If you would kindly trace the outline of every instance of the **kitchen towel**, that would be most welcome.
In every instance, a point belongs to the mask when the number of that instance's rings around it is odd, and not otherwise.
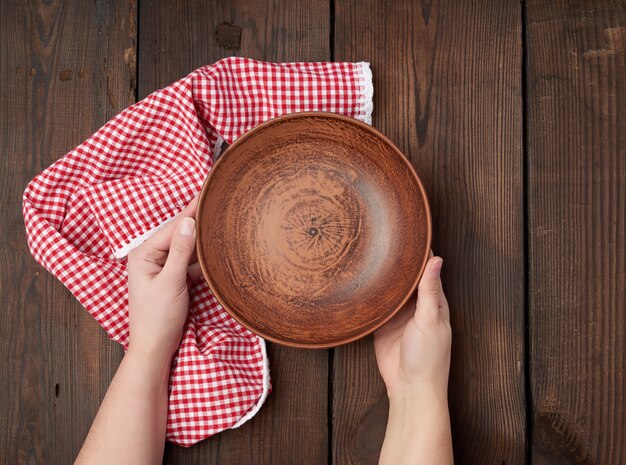
[[[248,130],[271,118],[300,111],[327,111],[350,116],[371,124],[373,90],[371,72],[368,63],[266,63],[233,56],[201,68],[121,112],[84,142],[34,178],[28,185],[23,195],[23,211],[29,248],[35,259],[62,282],[107,332],[110,338],[126,347],[128,342],[127,254],[174,217],[197,195],[224,141],[231,143]],[[259,410],[270,390],[269,369],[264,341],[241,326],[219,305],[204,280],[200,280],[190,288],[190,309],[181,345],[174,359],[170,377],[167,440],[183,446],[189,446],[223,430],[240,426]]]

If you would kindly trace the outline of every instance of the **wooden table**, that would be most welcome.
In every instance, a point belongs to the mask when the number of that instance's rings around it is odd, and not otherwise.
[[[450,399],[457,464],[626,464],[626,4],[622,1],[573,1],[371,0],[91,0],[5,1],[0,4],[0,173],[2,177],[1,232],[0,463],[63,464],[73,461],[122,355],[73,297],[29,256],[19,204],[26,182],[127,106],[205,64],[233,54],[271,61],[362,60],[372,62],[375,87],[374,123],[406,153],[425,182],[432,204],[436,252],[445,257],[444,282],[451,306],[454,338]],[[187,450],[168,446],[165,461],[170,464],[376,464],[385,426],[387,405],[369,339],[331,351],[309,351],[270,346],[274,391],[258,416],[239,429],[228,431]]]

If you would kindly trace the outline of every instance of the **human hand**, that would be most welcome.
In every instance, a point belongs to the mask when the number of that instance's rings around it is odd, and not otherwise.
[[[179,346],[188,311],[189,300],[188,287],[188,277],[193,281],[199,277],[201,273],[195,254],[195,214],[197,197],[181,213],[177,219],[167,225],[130,253],[128,259],[129,321],[130,338],[129,351],[138,352],[147,355],[153,360],[170,362],[173,355]]]
[[[451,335],[448,304],[441,285],[440,274],[443,261],[440,257],[431,257],[427,265],[418,287],[417,299],[411,298],[394,318],[388,322],[375,333],[375,348],[378,367],[385,383],[390,399],[426,390],[430,393],[435,393],[440,396],[447,396],[447,388],[450,363]]]

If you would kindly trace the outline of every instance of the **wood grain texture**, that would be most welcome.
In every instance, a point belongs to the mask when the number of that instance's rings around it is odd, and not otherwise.
[[[197,68],[214,62],[228,56],[240,56],[268,61],[323,61],[330,59],[329,36],[329,11],[328,2],[321,0],[304,1],[300,0],[286,2],[278,0],[240,0],[225,2],[218,0],[155,0],[141,5],[140,31],[139,97],[143,98],[149,93],[167,85]],[[224,23],[241,28],[240,47],[235,49],[236,41],[225,41],[218,33],[218,27]]]
[[[433,216],[433,249],[444,257],[443,280],[450,304],[454,337],[450,393],[456,461],[465,464],[519,464],[525,461],[524,343],[524,267],[521,45],[521,11],[519,2],[432,1],[428,2],[399,1],[395,2],[335,0],[335,60],[371,61],[374,75],[374,126],[387,135],[408,155],[428,188]],[[334,365],[333,455],[335,464],[376,464],[385,426],[385,390],[375,371],[373,348],[370,340],[335,350]]]
[[[31,258],[26,242],[21,207],[22,192],[30,179],[82,141],[121,109],[134,101],[135,5],[133,1],[90,2],[89,1],[7,1],[0,3],[0,71],[3,84],[0,88],[0,174],[4,201],[0,207],[0,274],[1,318],[0,334],[0,464],[71,464],[83,441],[121,357],[121,348],[112,342],[66,289]]]
[[[318,0],[281,2],[277,0],[220,2],[216,1],[161,0],[142,4],[140,9],[139,98],[176,80],[195,69],[224,57],[236,55],[269,61],[316,61],[329,59],[329,10],[327,1]],[[270,361],[273,389],[266,404],[254,418],[238,429],[224,432],[189,449],[167,446],[165,463],[274,464],[318,464],[326,462],[328,453],[327,407],[328,391],[328,351],[308,351],[270,346]],[[216,29],[222,22],[241,27],[240,49],[220,47],[215,36]]]
[[[626,3],[606,1],[531,1],[527,3],[529,198],[531,384],[534,404],[533,464],[626,464],[626,383],[625,370],[626,308]]]

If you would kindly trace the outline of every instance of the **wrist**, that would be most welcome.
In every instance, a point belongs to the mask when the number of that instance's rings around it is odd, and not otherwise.
[[[435,385],[413,386],[409,389],[394,392],[389,394],[389,408],[388,427],[396,431],[402,431],[401,435],[412,437],[423,433],[425,428],[431,428],[445,418],[447,423],[449,417],[447,392]]]
[[[169,351],[153,350],[141,345],[130,345],[126,352],[124,359],[128,359],[137,365],[145,368],[152,372],[169,372],[174,354]]]
[[[390,406],[398,406],[407,407],[420,406],[424,404],[437,405],[447,405],[447,386],[440,386],[435,383],[417,383],[388,390],[388,395]]]
[[[390,393],[389,415],[380,463],[412,464],[417,463],[453,464],[451,441],[450,422],[446,389],[442,389],[439,384],[428,384],[414,385],[409,388]]]
[[[138,331],[134,333],[131,327],[131,331],[127,353],[132,352],[134,357],[140,358],[149,363],[160,364],[170,364],[180,344],[182,338],[182,334],[175,337],[151,337]]]
[[[153,358],[142,352],[136,347],[127,350],[118,369],[118,373],[124,381],[125,386],[123,389],[145,398],[149,398],[153,395],[157,395],[161,396],[167,393],[171,369],[170,361],[162,358]]]

